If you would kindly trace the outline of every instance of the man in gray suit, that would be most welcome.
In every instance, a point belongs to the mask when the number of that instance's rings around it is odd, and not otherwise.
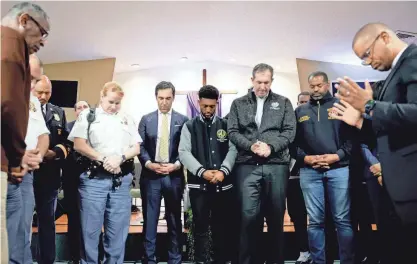
[[[139,126],[139,133],[143,141],[140,147],[141,151],[139,157],[142,167],[141,184],[142,203],[144,219],[144,230],[145,263],[157,263],[155,254],[157,230],[158,221],[160,212],[161,198],[164,198],[168,230],[170,237],[169,256],[168,263],[173,264],[181,263],[181,238],[182,234],[181,211],[181,200],[183,192],[184,182],[184,178],[182,166],[179,160],[178,150],[182,126],[189,119],[172,109],[172,104],[175,98],[175,87],[171,82],[162,81],[155,87],[155,94],[158,105],[158,110],[150,113],[142,117]]]

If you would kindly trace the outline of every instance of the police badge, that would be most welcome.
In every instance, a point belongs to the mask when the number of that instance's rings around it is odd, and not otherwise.
[[[60,119],[59,115],[56,113],[53,114],[55,120],[59,122],[60,120]]]

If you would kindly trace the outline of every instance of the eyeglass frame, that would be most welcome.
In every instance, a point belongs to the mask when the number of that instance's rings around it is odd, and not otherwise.
[[[362,59],[361,65],[362,64],[364,66],[368,66],[370,65],[372,61],[371,52],[373,50],[376,43],[379,38],[381,37],[382,33],[380,33],[375,39],[367,50],[364,54],[361,59]],[[371,60],[368,62],[369,58]]]
[[[32,16],[28,15],[31,20],[36,24],[40,31],[42,38],[45,39],[49,36],[49,33],[35,20]]]

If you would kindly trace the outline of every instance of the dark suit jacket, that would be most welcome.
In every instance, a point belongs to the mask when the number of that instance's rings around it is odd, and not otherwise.
[[[144,166],[147,161],[155,162],[156,149],[158,132],[158,110],[143,116],[139,124],[139,133],[143,141],[140,146],[140,152],[139,159],[143,168],[142,173],[142,178],[147,176],[150,177],[155,174],[149,170]],[[170,131],[169,154],[170,159],[169,163],[174,163],[179,160],[178,149],[180,140],[181,130],[184,124],[188,119],[187,117],[173,110],[171,116]],[[183,177],[183,169],[174,172],[173,174]]]
[[[378,95],[378,100],[373,111],[372,121],[365,121],[362,130],[368,132],[367,135],[373,134],[377,139],[377,157],[381,163],[383,177],[384,183],[399,216],[406,223],[414,222],[417,223],[417,46],[412,43],[403,53],[395,66],[391,71]]]
[[[51,188],[58,189],[60,186],[61,169],[65,160],[69,153],[70,149],[67,138],[68,136],[67,124],[64,110],[61,108],[50,103],[46,104],[46,125],[50,132],[49,139],[50,140],[49,149],[57,153],[55,160],[46,160],[40,165],[40,169],[35,171],[34,185],[44,188]]]
[[[70,133],[76,121],[75,120],[71,122],[68,122],[67,125],[67,129],[68,133]]]

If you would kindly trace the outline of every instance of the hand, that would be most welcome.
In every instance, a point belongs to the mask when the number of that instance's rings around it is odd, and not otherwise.
[[[39,165],[42,161],[42,158],[39,149],[35,149],[33,150],[26,150],[22,160],[22,163],[27,165],[28,166],[28,170],[32,170],[39,169]]]
[[[362,113],[366,112],[365,111],[365,106],[368,101],[373,99],[373,92],[371,86],[367,80],[365,83],[365,89],[363,89],[356,83],[348,77],[344,77],[344,79],[339,78],[336,80],[340,83],[335,86],[338,91],[336,97],[347,102],[354,108]]]
[[[105,167],[104,168],[105,170],[113,174],[117,174],[121,173],[121,169],[119,165],[117,168]]]
[[[27,174],[28,170],[28,165],[22,163],[22,164],[20,168],[16,170],[12,169],[12,171],[9,175],[9,180],[14,183],[21,183],[23,179],[23,177]]]
[[[382,164],[378,163],[376,164],[375,164],[370,167],[370,171],[376,176],[381,175],[382,172],[381,165]]]
[[[331,117],[335,119],[340,120],[351,126],[356,126],[359,130],[362,126],[363,122],[363,118],[360,112],[352,107],[350,104],[345,101],[341,100],[340,103],[342,104],[336,103],[335,103],[330,114]]]
[[[54,151],[50,150],[48,150],[45,155],[44,158],[47,160],[51,160],[55,159],[56,155],[56,153]]]
[[[377,179],[380,186],[383,186],[383,180],[382,176],[379,176]]]
[[[260,142],[259,145],[259,149],[257,154],[262,157],[266,157],[265,158],[269,157],[271,153],[271,149],[269,145],[263,142]]]
[[[212,181],[215,175],[216,171],[217,170],[206,170],[205,172],[204,170],[203,177],[204,179],[210,182]]]
[[[165,173],[163,174],[169,174],[174,171],[178,169],[178,166],[176,164],[170,163],[164,163],[166,164],[161,164],[162,169]]]
[[[224,173],[221,171],[216,171],[215,170],[214,175],[213,179],[210,182],[210,183],[215,184],[219,182],[223,182],[224,178]]]
[[[251,151],[256,154],[257,154],[260,148],[260,141],[258,141],[251,146]]]
[[[305,164],[306,164],[314,168],[315,169],[320,168],[324,168],[328,169],[330,168],[328,163],[325,162],[323,158],[323,155],[309,155],[311,156],[306,156],[304,159]]]
[[[149,163],[147,166],[147,168],[159,174],[165,174],[165,172],[162,167],[159,163]]]
[[[320,156],[323,162],[329,165],[333,164],[339,161],[340,161],[340,159],[338,155],[336,154],[325,154]]]
[[[122,162],[122,157],[120,156],[111,156],[109,157],[105,157],[103,165],[104,169],[110,172],[114,171],[119,167]]]

